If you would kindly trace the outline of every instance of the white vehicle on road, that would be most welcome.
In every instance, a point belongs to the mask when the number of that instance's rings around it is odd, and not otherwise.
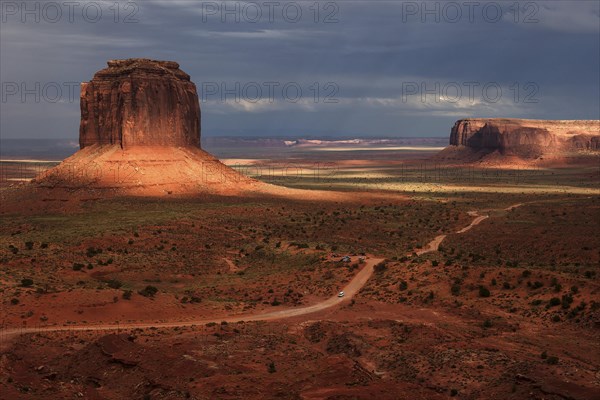
[[[338,297],[344,297],[345,294],[342,290],[340,293],[339,291]]]

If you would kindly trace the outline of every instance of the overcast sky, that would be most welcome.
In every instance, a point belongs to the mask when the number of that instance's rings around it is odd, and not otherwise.
[[[512,1],[485,2],[320,1],[298,1],[214,2],[194,0],[159,0],[111,1],[37,2],[14,2],[2,0],[2,21],[0,27],[0,74],[2,85],[0,125],[2,138],[77,138],[79,125],[79,82],[90,80],[111,59],[139,57],[177,61],[196,83],[201,99],[203,135],[290,136],[447,136],[455,120],[466,117],[505,117],[555,119],[600,119],[600,6],[598,1],[549,1],[521,2],[518,9]]]

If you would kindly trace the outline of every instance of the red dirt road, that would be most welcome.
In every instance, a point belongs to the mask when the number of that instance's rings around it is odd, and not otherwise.
[[[255,314],[246,314],[219,318],[203,319],[189,321],[157,322],[114,324],[55,326],[28,328],[14,328],[6,330],[0,332],[0,351],[13,338],[23,334],[45,332],[70,331],[107,331],[111,330],[159,327],[165,328],[184,327],[199,325],[204,325],[211,322],[218,322],[225,321],[229,323],[244,321],[262,321],[282,319],[292,317],[308,314],[324,310],[348,301],[364,286],[373,273],[374,266],[385,259],[382,258],[368,258],[363,267],[343,289],[345,296],[340,298],[336,295],[322,302],[310,306],[281,310],[267,313]]]
[[[282,319],[318,312],[348,301],[363,287],[372,275],[374,266],[385,259],[382,258],[368,258],[363,267],[354,277],[343,290],[346,295],[341,298],[336,295],[322,302],[310,306],[280,310],[267,313],[238,315],[234,316],[225,316],[221,318],[201,319],[190,321],[155,322],[114,324],[101,324],[58,326],[27,328],[14,328],[0,331],[0,351],[13,338],[23,334],[31,333],[65,331],[108,331],[112,330],[159,327],[165,328],[184,327],[207,324],[207,323],[225,321],[229,323],[244,321],[262,321]],[[417,255],[438,250],[440,244],[445,239],[446,235],[440,235],[435,238],[424,248],[416,251]],[[472,211],[468,213],[475,218],[469,225],[457,231],[458,234],[466,232],[486,219],[488,215],[479,215],[477,211]],[[504,209],[508,211],[523,204],[516,204]]]

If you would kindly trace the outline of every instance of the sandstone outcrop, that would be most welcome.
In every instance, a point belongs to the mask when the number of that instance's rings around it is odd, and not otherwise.
[[[475,150],[496,150],[505,155],[515,155],[525,157],[537,157],[547,154],[555,154],[582,151],[580,150],[600,151],[600,120],[536,120],[514,119],[463,119],[456,122],[451,131],[450,140],[450,146],[465,146]]]
[[[33,182],[36,187],[52,189],[57,194],[61,188],[70,191],[84,189],[100,196],[126,195],[157,196],[168,194],[195,194],[199,193],[236,194],[253,190],[264,184],[248,177],[225,165],[200,147],[200,109],[196,86],[175,62],[144,59],[109,60],[108,67],[96,73],[91,81],[81,85],[80,150],[57,166],[41,174]]]
[[[190,80],[190,76],[181,70],[176,62],[144,59],[108,60],[108,67],[96,73],[91,81],[82,83],[80,101],[81,114],[80,131],[80,149],[95,144],[118,144],[124,149],[136,146],[200,146],[200,108],[195,84]]]

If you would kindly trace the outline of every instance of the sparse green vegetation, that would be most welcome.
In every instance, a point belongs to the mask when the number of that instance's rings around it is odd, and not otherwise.
[[[108,287],[114,289],[118,289],[122,287],[123,286],[122,282],[119,281],[115,279],[112,279],[107,282]]]
[[[548,303],[548,307],[552,307],[557,306],[561,304],[561,300],[559,298],[555,297],[554,297],[550,299]]]
[[[150,286],[147,286],[143,289],[137,292],[141,295],[145,297],[154,297],[158,291],[158,290],[156,287],[152,286],[148,285]]]
[[[21,286],[24,287],[29,287],[33,286],[33,280],[29,278],[25,278],[21,280]]]
[[[81,271],[84,267],[84,265],[80,263],[73,263],[72,269],[75,271]]]
[[[461,285],[456,283],[451,286],[451,294],[455,296],[457,296],[460,294],[461,290]]]

